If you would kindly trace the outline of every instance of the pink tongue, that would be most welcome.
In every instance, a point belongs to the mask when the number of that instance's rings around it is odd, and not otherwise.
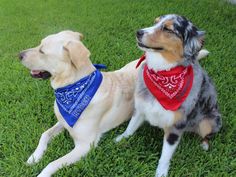
[[[31,74],[35,75],[40,73],[40,71],[38,70],[31,70]]]

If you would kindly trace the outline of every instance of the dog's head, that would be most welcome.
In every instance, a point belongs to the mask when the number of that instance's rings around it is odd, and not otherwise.
[[[188,20],[184,17],[172,14],[170,15],[166,15],[156,18],[155,23],[152,27],[145,28],[137,31],[137,39],[138,45],[141,50],[146,51],[159,52],[163,57],[171,62],[175,61],[179,62],[185,60],[194,60],[201,49],[203,45],[204,40],[204,32],[199,30]]]
[[[82,35],[81,33],[70,31],[63,31],[56,34],[50,35],[42,40],[40,45],[34,48],[32,48],[22,51],[19,55],[20,61],[21,59],[22,64],[31,70],[31,75],[35,78],[48,79],[46,78],[54,77],[67,71],[70,69],[80,69],[81,65],[82,67],[88,59],[90,55],[89,50],[81,43]]]

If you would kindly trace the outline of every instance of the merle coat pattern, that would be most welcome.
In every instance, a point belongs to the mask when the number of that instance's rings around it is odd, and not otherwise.
[[[203,138],[203,142],[202,146],[206,151],[208,148],[208,139],[214,134],[220,130],[221,126],[221,117],[218,109],[216,92],[213,84],[207,73],[202,68],[196,58],[204,43],[204,32],[199,30],[188,20],[184,17],[176,15],[166,15],[156,19],[156,23],[151,27],[142,29],[137,32],[138,47],[146,53],[146,62],[148,67],[156,71],[161,70],[167,70],[176,66],[181,65],[185,66],[192,65],[194,74],[193,84],[189,95],[176,112],[165,110],[159,103],[145,85],[143,77],[143,69],[144,63],[139,72],[135,93],[135,112],[125,132],[116,138],[116,141],[120,141],[123,138],[132,135],[145,120],[151,124],[164,129],[165,133],[162,152],[156,172],[156,176],[167,176],[171,158],[179,142],[181,136],[185,131],[189,131],[197,133]],[[168,46],[177,41],[180,45],[179,54],[173,57],[175,60],[170,63],[167,58],[163,57],[163,52],[170,52]],[[177,112],[181,118],[176,119]],[[158,35],[162,35],[163,36],[158,38]],[[181,56],[181,59],[180,59],[176,56]],[[152,37],[152,41],[148,39]],[[179,49],[175,48],[175,52]]]

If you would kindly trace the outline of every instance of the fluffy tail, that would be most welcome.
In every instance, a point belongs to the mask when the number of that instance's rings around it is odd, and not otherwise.
[[[208,56],[209,52],[209,51],[205,49],[201,49],[203,50],[200,50],[198,56],[197,55],[197,60],[199,60],[207,56]]]

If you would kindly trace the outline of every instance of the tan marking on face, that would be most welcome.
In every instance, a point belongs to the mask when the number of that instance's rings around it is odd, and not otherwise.
[[[177,61],[181,61],[181,60],[183,57],[183,49],[182,44],[178,43],[177,44],[169,43],[168,48],[168,50],[166,50],[160,51],[161,55],[170,63],[172,63]]]
[[[155,48],[161,47],[165,49],[164,50],[160,52],[167,61],[171,63],[178,61],[180,61],[183,57],[183,45],[181,40],[172,34],[159,30],[154,33],[154,34],[147,36],[146,43],[144,44],[150,47]]]
[[[212,132],[212,127],[214,126],[214,122],[212,120],[208,119],[203,119],[199,124],[198,132],[201,137],[203,138],[208,135]]]
[[[164,48],[164,50],[159,52],[162,54],[162,55],[169,63],[178,62],[183,58],[183,43],[181,39],[174,34],[168,32],[161,29],[156,29],[155,32],[146,35],[144,44],[149,47],[153,48],[157,48],[159,47]],[[171,30],[173,30],[173,22],[170,20],[169,20],[165,22],[164,23],[163,25],[167,28]]]
[[[164,22],[164,26],[169,29],[173,30],[174,29],[173,25],[173,21],[172,20],[168,20]]]

